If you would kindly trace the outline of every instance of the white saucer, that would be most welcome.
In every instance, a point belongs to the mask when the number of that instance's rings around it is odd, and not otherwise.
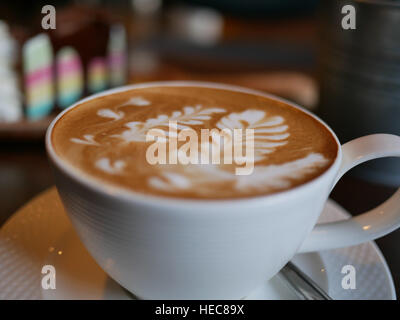
[[[0,299],[134,299],[131,295],[104,273],[87,252],[76,235],[62,207],[54,187],[38,196],[16,213],[0,230]],[[360,245],[341,249],[298,255],[292,260],[335,299],[396,299],[392,276],[382,255],[375,243],[371,242]],[[262,285],[246,298],[250,299],[295,299],[294,294],[286,288],[278,277],[274,278]],[[329,199],[319,221],[326,222],[346,218],[350,214]],[[43,265],[53,265],[56,270],[56,289],[42,289],[41,282],[43,276],[41,272]],[[343,265],[353,265],[356,270],[356,289],[343,290],[341,283],[344,276],[341,272]]]

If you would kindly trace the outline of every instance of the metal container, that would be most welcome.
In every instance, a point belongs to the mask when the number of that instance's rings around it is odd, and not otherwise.
[[[319,13],[320,26],[319,57],[320,102],[318,113],[335,131],[342,143],[357,137],[374,133],[390,133],[400,135],[400,1],[367,1],[355,0],[351,1],[331,0],[326,0],[321,2]],[[400,181],[400,159],[385,159],[371,162],[364,165],[353,173],[368,180],[389,185],[398,185]],[[344,5],[352,5],[355,10],[356,28],[345,30],[342,26],[342,20],[346,13],[341,13]]]

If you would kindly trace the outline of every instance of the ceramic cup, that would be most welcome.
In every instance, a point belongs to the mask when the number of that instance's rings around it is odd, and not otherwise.
[[[46,139],[47,152],[54,171],[56,185],[67,212],[83,243],[100,266],[117,282],[140,298],[147,299],[238,299],[243,298],[264,282],[274,276],[296,253],[329,249],[357,244],[375,239],[388,233],[400,226],[400,191],[396,192],[388,201],[373,210],[345,221],[315,225],[330,192],[340,177],[351,168],[367,160],[391,156],[400,157],[400,137],[386,134],[376,134],[356,139],[341,146],[331,129],[314,115],[333,135],[338,145],[338,153],[332,166],[321,175],[307,183],[276,194],[259,197],[230,200],[192,200],[165,198],[128,191],[84,176],[55,153],[51,139],[53,127],[69,109],[78,107],[82,101],[61,112],[48,128]],[[154,86],[197,86],[225,89],[256,94],[282,101],[304,112],[310,113],[300,107],[276,97],[257,91],[229,85],[185,81],[181,82],[162,82],[136,85],[110,90],[82,100],[87,101],[97,97],[132,89]]]

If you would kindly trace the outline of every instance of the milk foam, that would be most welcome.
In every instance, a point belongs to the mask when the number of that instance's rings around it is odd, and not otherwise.
[[[120,160],[116,161],[113,163],[111,163],[110,159],[106,158],[101,158],[95,162],[95,166],[99,169],[109,174],[121,174],[126,164],[124,161]]]
[[[124,119],[122,118],[126,115],[122,111],[116,112],[109,109],[101,109],[97,111],[97,115],[101,117],[110,118],[116,120]]]
[[[148,106],[152,103],[142,97],[138,96],[137,97],[133,97],[131,98],[120,106],[130,106],[128,105],[137,106]]]
[[[209,186],[213,183],[231,183],[237,192],[246,191],[260,190],[267,192],[278,189],[289,188],[292,184],[292,180],[301,179],[306,175],[314,172],[327,164],[328,160],[318,153],[312,153],[303,158],[280,165],[260,166],[256,166],[252,175],[237,175],[228,171],[224,171],[221,167],[214,165],[188,166],[182,170],[178,171],[163,171],[159,177],[155,176],[150,178],[149,182],[152,187],[169,192],[179,192],[189,188],[195,190],[203,195],[212,195],[213,191]]]
[[[305,182],[323,172],[332,162],[337,150],[331,146],[325,153],[326,142],[334,142],[328,131],[307,115],[300,113],[300,120],[293,118],[294,114],[282,107],[269,106],[266,101],[249,101],[248,105],[232,106],[234,100],[225,103],[222,98],[215,101],[189,104],[184,101],[172,101],[164,108],[154,109],[161,105],[167,104],[156,96],[142,92],[137,96],[134,91],[132,96],[108,105],[104,104],[91,108],[95,111],[86,116],[95,124],[81,131],[81,135],[70,134],[68,149],[73,149],[79,145],[91,156],[80,161],[85,163],[85,168],[93,174],[110,181],[122,181],[125,187],[131,186],[152,193],[174,196],[188,194],[192,197],[201,197],[212,198],[266,194],[288,189]],[[203,128],[223,130],[246,129],[254,129],[254,172],[249,175],[235,175],[235,164],[199,164],[153,165],[147,164],[143,158],[147,147],[146,134],[153,129],[164,131],[166,143],[177,136],[180,130],[188,129],[199,130]],[[305,121],[310,129],[310,133],[304,133],[300,130],[307,130],[297,121]],[[172,121],[176,124],[176,132],[169,130],[168,124]],[[298,142],[295,136],[301,136],[305,143]],[[315,134],[326,134],[321,139]],[[224,146],[221,144],[216,147],[222,150]],[[197,98],[193,102],[199,102],[203,99]]]
[[[99,146],[101,145],[94,140],[94,136],[90,134],[86,134],[85,136],[84,134],[82,139],[78,138],[71,138],[70,141],[77,144],[91,145],[95,146]]]

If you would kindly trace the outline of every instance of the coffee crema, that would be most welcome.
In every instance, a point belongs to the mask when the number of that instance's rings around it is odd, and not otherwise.
[[[64,114],[56,123],[52,132],[52,144],[58,156],[69,163],[81,172],[101,181],[140,193],[171,197],[199,199],[222,199],[250,197],[271,194],[293,188],[309,181],[325,172],[333,163],[338,151],[337,143],[331,133],[319,122],[309,115],[280,101],[254,94],[215,88],[188,86],[153,86],[144,88],[137,88],[100,97],[84,102]],[[177,130],[189,128],[201,136],[201,129],[232,129],[252,129],[254,134],[254,168],[249,175],[235,175],[238,165],[234,163],[224,163],[222,154],[220,164],[180,164],[150,164],[146,156],[148,149],[153,142],[145,140],[149,130],[158,129],[164,131],[166,143],[174,137],[168,132],[168,124],[172,121],[177,124]],[[186,141],[179,141],[177,147],[184,145]],[[218,148],[224,148],[221,143]]]

